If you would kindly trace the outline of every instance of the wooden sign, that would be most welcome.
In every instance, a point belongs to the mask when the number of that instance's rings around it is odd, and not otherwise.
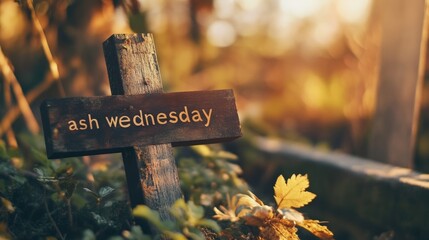
[[[170,93],[164,93],[152,34],[114,34],[103,43],[103,47],[111,89],[114,96],[46,100],[41,107],[42,118],[48,157],[55,158],[116,152],[120,151],[122,155],[131,207],[143,204],[158,211],[162,220],[174,220],[170,214],[169,209],[176,200],[182,197],[177,169],[171,145],[183,145],[221,142],[242,136],[232,90]],[[139,222],[146,233],[154,231],[145,221]]]
[[[135,145],[151,145],[171,142],[173,146],[197,144],[205,144],[230,140],[240,137],[241,133],[235,102],[232,90],[210,91],[148,94],[144,95],[125,95],[82,98],[68,98],[49,100],[44,101],[41,106],[41,110],[48,158],[57,158],[114,152],[118,152],[127,147]]]

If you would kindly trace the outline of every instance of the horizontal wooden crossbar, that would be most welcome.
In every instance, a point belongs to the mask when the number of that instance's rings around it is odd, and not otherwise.
[[[48,157],[57,158],[95,154],[117,152],[129,147],[137,145],[149,145],[171,143],[175,146],[197,144],[205,144],[235,139],[241,136],[241,130],[236,108],[234,95],[232,90],[217,90],[213,91],[205,91],[149,94],[141,95],[118,95],[112,96],[68,98],[48,100],[44,101],[41,106],[41,111]]]

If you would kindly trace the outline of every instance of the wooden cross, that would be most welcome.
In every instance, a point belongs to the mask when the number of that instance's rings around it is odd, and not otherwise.
[[[118,34],[112,36],[103,43],[103,47],[113,96],[68,98],[47,100],[42,103],[41,112],[48,158],[56,158],[118,152],[122,153],[131,205],[145,204],[159,211],[162,219],[171,219],[168,209],[178,199],[182,197],[177,170],[171,146],[221,142],[241,137],[241,130],[232,90],[225,90],[190,92],[164,93],[152,34],[134,34],[130,35]]]

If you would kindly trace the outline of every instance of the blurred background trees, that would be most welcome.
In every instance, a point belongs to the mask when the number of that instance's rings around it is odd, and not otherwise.
[[[0,5],[0,45],[6,59],[2,66],[9,66],[18,80],[14,83],[3,73],[0,88],[2,94],[0,100],[1,136],[13,145],[13,133],[26,132],[40,133],[40,128],[32,127],[30,113],[18,118],[17,109],[28,112],[20,100],[25,95],[37,119],[39,102],[48,97],[104,95],[110,94],[101,43],[113,33],[152,32],[155,37],[160,65],[166,91],[182,91],[227,88],[234,88],[245,136],[260,135],[289,140],[364,156],[367,152],[367,137],[374,109],[378,71],[380,36],[377,15],[372,12],[372,1],[334,0],[174,0],[167,1],[121,0],[47,0],[23,1],[1,0]],[[425,162],[429,156],[427,122],[428,116],[422,114],[416,158],[416,167],[423,171],[429,171],[429,164]],[[423,94],[423,108],[428,108],[427,94]],[[22,89],[22,93],[12,87],[18,84]]]

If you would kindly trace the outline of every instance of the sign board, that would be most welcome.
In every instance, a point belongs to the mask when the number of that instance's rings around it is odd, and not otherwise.
[[[241,131],[234,96],[232,90],[217,90],[211,91],[164,93],[133,95],[122,95],[79,98],[69,98],[46,100],[40,105],[48,158],[59,158],[104,153],[119,152],[125,148],[136,145],[152,145],[166,143],[172,143],[173,146],[198,144],[205,144],[230,140],[240,137]]]
[[[162,220],[175,221],[168,210],[178,198],[183,197],[173,153],[172,146],[221,142],[241,137],[241,130],[232,90],[224,90],[189,92],[163,93],[162,83],[153,36],[149,34],[114,34],[103,43],[103,47],[109,80],[113,96],[68,98],[47,100],[42,103],[41,112],[48,158],[59,158],[117,152],[121,152],[126,176],[131,207],[143,204],[158,211]],[[147,232],[155,232],[146,221],[135,220]]]

